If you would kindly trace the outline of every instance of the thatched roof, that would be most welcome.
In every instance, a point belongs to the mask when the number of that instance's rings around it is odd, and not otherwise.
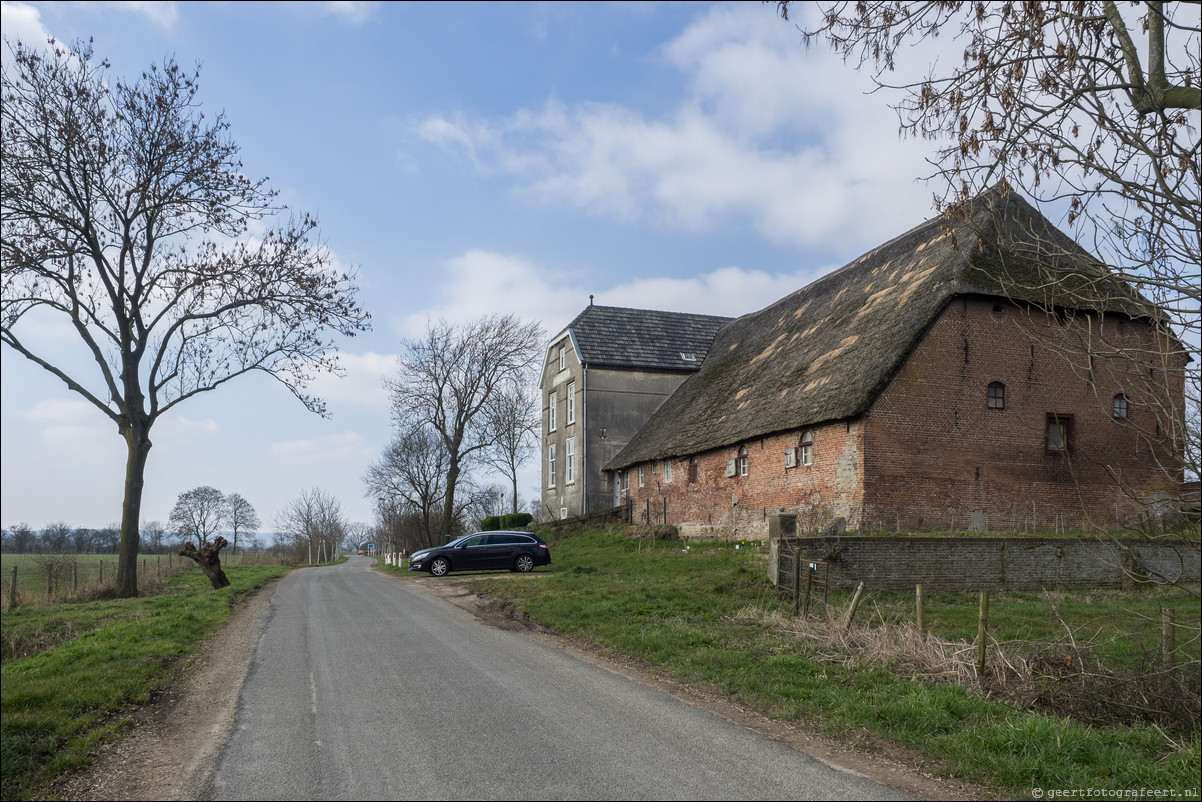
[[[926,330],[953,297],[965,295],[1005,297],[1047,309],[1055,307],[1113,312],[1139,318],[1156,314],[1153,307],[1016,194],[994,188],[955,212],[926,222],[762,310],[740,318],[719,331],[700,371],[689,377],[606,467],[618,470],[647,460],[689,455],[774,433],[861,415],[891,379]]]
[[[734,319],[728,317],[604,306],[591,304],[570,323],[565,332],[570,331],[580,352],[581,362],[592,367],[612,367],[694,372],[700,368],[717,331]],[[560,340],[562,333],[552,341]]]

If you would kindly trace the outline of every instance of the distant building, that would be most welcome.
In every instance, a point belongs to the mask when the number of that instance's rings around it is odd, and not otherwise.
[[[812,528],[841,515],[851,530],[1079,528],[1083,510],[1105,525],[1130,522],[1158,497],[1180,493],[1180,445],[1171,433],[1182,431],[1185,359],[1157,309],[1018,197],[995,190],[974,201],[966,217],[932,219],[757,313],[744,316],[719,330],[701,370],[691,374],[604,466],[640,518],[677,524],[685,535],[766,536],[769,513],[784,509]]]
[[[542,399],[542,502],[544,515],[558,519],[608,509],[617,504],[614,488],[601,468],[615,456],[686,377],[700,369],[716,332],[731,318],[594,305],[590,305],[550,342],[539,385]]]

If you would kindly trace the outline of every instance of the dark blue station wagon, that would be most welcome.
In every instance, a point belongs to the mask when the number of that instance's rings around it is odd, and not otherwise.
[[[551,559],[548,545],[540,538],[529,533],[512,531],[480,532],[461,537],[443,546],[414,552],[409,559],[409,571],[427,571],[438,578],[452,571],[483,570],[507,570],[524,573],[532,571],[536,566],[549,564]]]

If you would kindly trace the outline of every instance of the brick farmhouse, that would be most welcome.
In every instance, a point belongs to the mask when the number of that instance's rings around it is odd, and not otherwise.
[[[926,222],[762,310],[720,327],[699,370],[690,373],[604,466],[610,492],[631,507],[636,519],[676,524],[685,536],[767,537],[769,513],[796,512],[803,530],[813,531],[840,515],[852,530],[1054,530],[1131,524],[1172,501],[1180,491],[1185,356],[1159,311],[1015,194],[995,189],[953,212]]]

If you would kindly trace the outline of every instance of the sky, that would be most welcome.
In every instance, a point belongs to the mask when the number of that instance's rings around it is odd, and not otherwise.
[[[805,48],[795,25],[806,22],[810,4],[797,4],[784,22],[773,4],[735,3],[3,2],[3,36],[28,42],[93,40],[94,52],[112,63],[111,77],[132,77],[167,58],[200,70],[200,101],[207,115],[224,111],[248,176],[267,179],[291,211],[316,214],[323,240],[341,265],[355,269],[361,299],[372,315],[372,332],[338,343],[345,375],[322,377],[310,388],[328,404],[328,419],[310,413],[280,384],[263,375],[246,376],[176,407],[153,430],[141,519],[166,521],[178,494],[203,484],[246,497],[270,532],[278,511],[303,491],[317,487],[338,498],[350,520],[371,523],[372,508],[361,478],[392,436],[389,398],[384,388],[406,340],[421,336],[431,321],[467,322],[495,312],[540,322],[550,339],[590,303],[733,316],[756,311],[932,216],[936,186],[925,182],[935,145],[899,138],[896,115],[869,79],[820,46]],[[103,527],[120,521],[125,449],[113,423],[47,372],[5,346],[0,351],[0,525]],[[519,486],[524,502],[539,495],[538,459],[533,459]],[[924,73],[930,57],[916,53],[904,66]],[[71,333],[48,329],[34,334],[51,343]]]

